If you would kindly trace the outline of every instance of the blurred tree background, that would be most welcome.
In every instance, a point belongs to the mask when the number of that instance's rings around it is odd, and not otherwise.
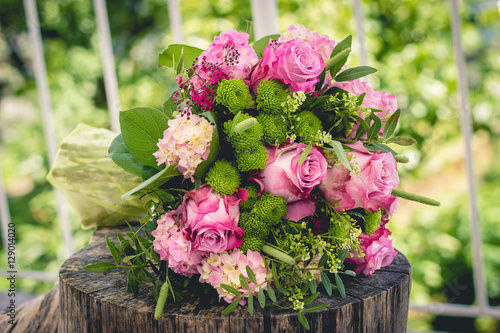
[[[417,303],[433,301],[472,304],[474,297],[471,266],[474,259],[471,254],[467,187],[463,164],[464,157],[458,112],[457,73],[453,54],[448,1],[436,0],[371,0],[362,2],[370,65],[380,70],[369,79],[375,89],[387,91],[396,96],[402,112],[399,134],[415,137],[420,144],[400,151],[411,159],[409,164],[399,165],[402,189],[433,197],[443,203],[439,209],[401,201],[397,213],[390,222],[395,246],[407,255],[414,268],[411,300]],[[0,159],[12,220],[16,223],[18,270],[40,270],[56,274],[66,256],[59,232],[53,193],[45,178],[49,170],[32,64],[32,49],[26,27],[24,12],[18,0],[2,0],[0,11]],[[466,56],[474,130],[474,160],[479,187],[479,201],[488,292],[491,305],[500,305],[500,165],[499,161],[500,109],[500,21],[496,1],[469,1],[462,1],[462,41]],[[98,127],[109,127],[96,25],[91,0],[38,0],[41,27],[58,142],[81,122]],[[157,54],[175,41],[169,27],[168,9],[165,0],[107,0],[122,109],[138,106],[159,106],[175,87],[172,71],[156,68]],[[250,0],[183,0],[181,6],[185,43],[205,48],[219,32],[229,29],[246,31],[251,15]],[[280,31],[285,31],[290,24],[298,23],[338,40],[356,32],[351,1],[301,0],[278,0]],[[500,332],[499,322],[487,318],[455,319],[411,312],[409,330],[438,330],[458,332]],[[52,287],[53,283],[27,279],[18,279],[18,292],[43,293]],[[72,228],[77,248],[84,247],[92,231],[81,229],[76,218],[72,215]],[[359,48],[355,44],[350,66],[359,65]],[[7,289],[7,282],[2,278],[0,288]],[[7,257],[2,243],[2,258]],[[6,262],[2,259],[0,266],[5,269]]]

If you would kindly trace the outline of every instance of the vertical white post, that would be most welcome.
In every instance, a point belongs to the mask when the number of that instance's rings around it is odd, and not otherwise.
[[[48,153],[49,162],[51,166],[54,161],[57,149],[57,145],[55,135],[55,131],[53,123],[52,108],[48,83],[47,78],[46,69],[39,23],[35,0],[24,0],[24,5],[26,16],[27,24],[33,44],[33,62],[34,72],[41,108],[44,127],[44,131]],[[54,192],[56,197],[57,207],[57,211],[61,230],[68,256],[73,253],[73,243],[67,206],[61,194],[54,188]]]
[[[167,0],[168,10],[170,22],[170,27],[174,35],[175,43],[183,43],[183,35],[182,22],[181,13],[178,0]]]
[[[475,294],[477,304],[481,311],[485,311],[488,306],[488,299],[484,276],[482,250],[481,249],[482,244],[477,201],[477,187],[473,163],[472,140],[472,127],[469,102],[468,99],[468,84],[466,74],[466,66],[464,54],[461,43],[461,20],[459,10],[458,0],[450,0],[451,12],[453,43],[458,75],[458,80],[460,104],[460,110],[461,128],[465,151],[465,162],[468,184],[469,199],[471,232],[473,259],[473,270]]]
[[[120,133],[119,118],[119,114],[121,107],[119,96],[118,87],[113,53],[109,23],[105,0],[93,0],[94,8],[101,49],[101,55],[103,66],[103,70],[106,98],[110,115],[111,125],[112,130],[117,133]]]
[[[366,66],[368,63],[367,47],[366,46],[365,33],[363,21],[363,14],[360,0],[353,0],[353,4],[356,24],[358,41],[360,49],[360,57],[361,65]]]
[[[252,17],[253,23],[254,35],[255,41],[267,35],[279,33],[278,24],[278,18],[276,0],[251,0]]]
[[[3,183],[3,178],[1,164],[0,162],[0,216],[2,236],[3,245],[5,250],[7,248],[8,240],[8,231],[9,227],[8,226],[11,221],[7,197]]]

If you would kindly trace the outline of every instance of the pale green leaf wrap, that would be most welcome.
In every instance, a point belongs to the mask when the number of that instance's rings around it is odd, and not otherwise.
[[[126,220],[134,220],[144,214],[143,204],[137,198],[123,203],[120,196],[138,185],[142,182],[141,178],[128,173],[116,165],[107,155],[109,146],[116,135],[114,132],[101,128],[96,128],[80,123],[63,141],[58,151],[53,165],[47,177],[48,181],[61,192],[73,208],[81,223],[83,229],[99,226],[111,226],[121,224]]]

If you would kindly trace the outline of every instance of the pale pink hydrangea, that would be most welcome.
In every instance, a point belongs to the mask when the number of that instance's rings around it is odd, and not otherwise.
[[[242,287],[239,279],[240,273],[245,277],[249,285],[250,289],[255,288],[255,283],[251,282],[246,271],[247,266],[251,268],[255,275],[258,286],[252,292],[256,295],[260,288],[267,290],[267,284],[266,279],[270,279],[270,273],[266,268],[265,259],[261,256],[259,252],[248,250],[246,254],[237,249],[230,253],[224,252],[217,254],[212,254],[204,260],[198,268],[200,275],[200,282],[211,284],[218,293],[220,298],[223,298],[226,302],[231,303],[237,296],[222,288],[220,284],[226,284],[235,288],[243,294],[249,290]],[[247,294],[242,299],[240,304],[245,305]]]
[[[180,218],[180,209],[176,211],[171,211],[161,216],[157,223],[159,227],[151,233],[155,238],[153,245],[155,251],[160,255],[160,259],[168,261],[168,266],[175,272],[190,277],[194,274],[198,273],[197,267],[206,256],[204,252],[200,252],[195,250],[191,241],[186,237],[187,235]]]
[[[283,33],[277,41],[281,43],[295,39],[299,39],[304,41],[308,43],[314,50],[320,54],[324,62],[327,62],[330,58],[331,53],[335,45],[335,41],[329,39],[329,35],[320,35],[317,31],[312,31],[299,24],[289,25],[288,31]]]
[[[169,128],[165,130],[163,138],[159,140],[157,145],[159,150],[153,154],[156,157],[158,165],[165,164],[167,168],[172,164],[176,164],[179,171],[183,174],[185,178],[190,178],[195,172],[197,166],[209,157],[210,151],[210,145],[215,126],[210,123],[206,118],[193,114],[189,111],[178,115],[177,117],[168,121]]]

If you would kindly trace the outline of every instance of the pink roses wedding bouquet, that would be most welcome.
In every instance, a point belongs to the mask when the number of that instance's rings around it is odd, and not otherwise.
[[[221,33],[206,50],[183,45],[172,45],[159,56],[159,65],[174,68],[179,89],[163,104],[162,110],[145,107],[122,111],[120,115],[121,132],[110,146],[109,155],[115,163],[126,171],[143,178],[144,182],[124,195],[121,200],[140,197],[144,202],[145,214],[138,227],[120,238],[120,245],[106,240],[116,263],[97,263],[86,267],[88,271],[103,272],[123,267],[122,262],[129,262],[128,289],[136,294],[139,284],[149,289],[157,300],[156,317],[160,316],[168,295],[176,297],[189,280],[188,288],[208,287],[216,299],[230,303],[223,313],[227,314],[241,304],[253,312],[253,298],[257,296],[260,306],[272,304],[297,310],[301,324],[308,326],[303,313],[320,309],[327,305],[307,306],[323,291],[332,296],[332,285],[345,298],[341,275],[372,274],[379,268],[389,265],[396,256],[387,225],[400,197],[435,205],[432,200],[400,191],[397,162],[405,163],[407,159],[398,155],[388,144],[410,145],[414,139],[393,136],[400,114],[395,97],[385,92],[376,91],[359,78],[376,71],[370,67],[349,67],[345,65],[351,50],[351,36],[338,43],[323,35],[296,24],[283,34],[268,36],[250,45],[248,34],[231,31]]]

